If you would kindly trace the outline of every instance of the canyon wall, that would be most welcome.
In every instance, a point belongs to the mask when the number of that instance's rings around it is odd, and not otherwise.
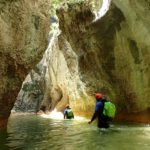
[[[82,3],[75,5],[68,5],[67,13],[65,9],[60,9],[56,12],[59,18],[60,29],[62,30],[62,35],[67,39],[75,53],[77,54],[78,58],[80,77],[81,81],[86,85],[86,89],[90,89],[90,91],[100,91],[106,94],[110,99],[116,103],[118,112],[118,119],[134,120],[141,121],[150,122],[149,114],[150,102],[150,67],[149,69],[150,61],[150,51],[149,22],[150,18],[149,15],[150,9],[148,1],[132,0],[133,1],[128,0],[124,1],[118,0],[113,0],[108,11],[103,17],[93,21],[94,19],[89,7]],[[134,117],[128,117],[129,114]],[[138,117],[134,116],[138,115]]]
[[[84,107],[91,106],[88,102],[85,106],[85,103],[83,97],[87,96],[84,83],[81,80],[79,76],[78,64],[78,60],[77,56],[72,49],[68,41],[62,36],[58,27],[56,29],[51,31],[49,35],[51,37],[49,45],[41,61],[41,62],[35,67],[39,69],[33,69],[27,77],[22,86],[22,88],[18,96],[13,110],[16,111],[20,111],[24,112],[28,111],[37,112],[40,110],[47,112],[54,110],[56,108],[58,112],[59,111],[63,111],[66,104],[74,102],[76,106],[81,108]],[[77,99],[80,99],[80,103],[78,103]],[[39,91],[41,92],[36,92]]]
[[[22,84],[25,78],[28,73],[38,62],[42,57],[48,43],[49,21],[49,0],[29,0],[31,1],[25,0],[0,0],[0,58],[1,62],[0,67],[0,121],[0,128],[5,128],[12,108]]]
[[[40,105],[47,110],[52,110],[56,107],[58,111],[62,111],[66,104],[69,102],[76,113],[92,113],[92,108],[94,108],[94,93],[98,91],[102,92],[107,95],[109,99],[115,103],[117,107],[117,115],[116,119],[121,120],[145,122],[150,122],[149,112],[150,104],[149,98],[150,96],[150,55],[149,22],[150,18],[149,15],[150,9],[149,1],[143,0],[144,1],[136,0],[112,0],[110,7],[106,14],[103,17],[95,19],[95,17],[91,10],[91,6],[87,3],[82,2],[76,3],[70,3],[65,6],[57,10],[57,15],[59,19],[59,29],[62,31],[56,35],[52,34],[52,38],[46,55],[45,53],[47,67],[45,74],[45,90],[43,94],[43,100]]]

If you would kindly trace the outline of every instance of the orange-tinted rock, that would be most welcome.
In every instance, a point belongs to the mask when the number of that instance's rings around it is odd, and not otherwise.
[[[146,123],[150,124],[150,111],[141,111],[143,112],[133,113],[122,113],[122,112],[116,116],[115,120],[118,121],[134,122],[141,123]]]
[[[0,130],[5,130],[7,128],[8,118],[0,117]]]

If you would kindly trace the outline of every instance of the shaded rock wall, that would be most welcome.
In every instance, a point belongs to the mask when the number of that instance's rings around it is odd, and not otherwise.
[[[146,14],[150,12],[149,2],[147,1],[139,1],[141,0],[135,1],[136,0],[123,2],[114,0],[115,5],[120,8],[123,14],[124,14],[125,18],[126,21],[121,24],[121,30],[116,32],[116,39],[115,43],[116,43],[114,50],[115,50],[116,69],[117,67],[115,74],[117,74],[117,79],[119,82],[118,87],[120,90],[127,110],[132,111],[138,111],[149,110],[150,104],[149,98],[150,94],[150,67],[149,69],[150,62],[149,57],[150,59],[150,52],[149,50],[150,46],[149,42],[150,38],[148,34],[149,34],[149,24],[150,17],[146,15]],[[128,11],[124,10],[127,9]],[[119,73],[122,72],[121,74]]]
[[[43,64],[43,61],[41,61],[28,75],[23,83],[22,87],[17,97],[17,99],[15,103],[12,111],[21,112],[33,112],[37,113],[40,109],[40,108],[43,98],[45,91],[45,76],[46,68]]]
[[[31,69],[41,58],[43,53],[47,46],[47,40],[49,28],[49,18],[48,14],[49,8],[49,0],[29,0],[31,1],[23,0],[18,0],[14,1],[6,0],[0,0],[0,58],[1,62],[0,67],[0,109],[0,128],[4,126],[5,128],[11,110],[16,99],[18,93],[21,87],[21,85],[27,74]]]

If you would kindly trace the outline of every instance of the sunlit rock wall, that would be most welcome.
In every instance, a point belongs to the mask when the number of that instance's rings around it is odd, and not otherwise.
[[[85,86],[79,77],[78,62],[77,56],[66,39],[61,35],[60,31],[57,26],[56,28],[52,30],[49,34],[50,40],[49,45],[40,63],[36,67],[37,69],[32,70],[24,82],[21,90],[18,95],[17,100],[15,104],[14,111],[20,111],[27,112],[31,111],[33,112],[37,112],[42,109],[45,112],[50,112],[56,108],[58,112],[59,111],[63,111],[67,103],[73,103],[77,108],[83,109],[86,107],[90,107],[90,105],[93,101],[91,103],[85,99],[84,99],[87,95],[85,91]],[[51,26],[59,25],[54,23],[55,24]]]
[[[0,0],[0,61],[1,59],[0,68],[0,124],[0,128],[5,127],[11,110],[16,99],[18,93],[21,87],[22,82],[29,71],[42,57],[42,55],[47,46],[47,42],[49,27],[49,17],[48,13],[49,9],[49,0],[29,0],[31,1],[25,0]]]
[[[86,95],[84,88],[84,83],[82,83],[79,77],[78,65],[78,61],[77,56],[66,39],[59,33],[60,31],[56,30],[53,34],[51,41],[47,50],[46,59],[47,66],[47,70],[45,78],[46,82],[46,89],[43,100],[42,107],[46,107],[46,110],[52,111],[55,107],[59,111],[63,111],[66,104],[71,100],[72,102],[76,102],[77,98],[78,100],[79,98],[81,103],[77,103],[78,107],[82,107],[82,101],[79,97]]]
[[[109,98],[116,103],[118,112],[119,112],[120,116],[117,116],[121,119],[122,117],[127,120],[134,120],[141,121],[150,122],[150,118],[148,116],[150,105],[150,67],[149,69],[150,61],[150,54],[149,23],[150,18],[149,15],[150,9],[148,1],[132,0],[133,1],[125,0],[126,1],[118,0],[113,0],[110,6],[110,8],[106,15],[93,22],[94,18],[93,14],[91,13],[90,8],[83,3],[77,4],[69,4],[67,10],[62,8],[57,11],[57,14],[59,18],[60,28],[62,31],[62,35],[67,39],[78,58],[80,78],[86,86],[87,91],[101,91],[106,94],[107,94]],[[128,114],[135,114],[137,113],[139,117],[127,117]],[[144,113],[144,120],[142,117]],[[122,115],[125,113],[126,115]]]

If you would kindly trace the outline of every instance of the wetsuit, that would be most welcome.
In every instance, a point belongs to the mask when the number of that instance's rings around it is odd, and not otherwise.
[[[97,118],[98,119],[97,126],[100,128],[109,128],[109,118],[103,115],[104,103],[108,100],[103,99],[105,100],[97,100],[95,108],[95,111],[92,117],[91,122]]]
[[[74,117],[74,115],[71,108],[66,108],[64,111],[64,119],[73,119]]]

